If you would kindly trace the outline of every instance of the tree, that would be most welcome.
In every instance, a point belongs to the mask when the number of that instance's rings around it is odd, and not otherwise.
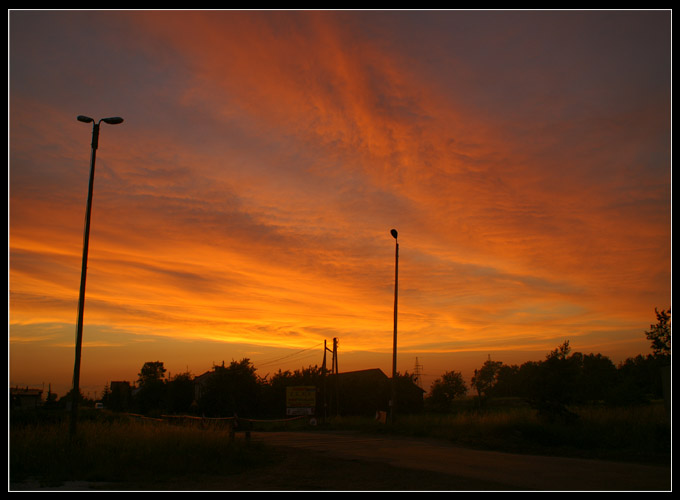
[[[583,356],[579,353],[569,356],[571,350],[568,340],[549,353],[544,361],[536,365],[530,381],[529,394],[530,404],[536,408],[540,417],[550,421],[557,421],[572,422],[578,417],[566,408],[567,404],[573,402],[576,391],[579,369]]]
[[[576,379],[578,374],[578,365],[581,355],[579,352],[576,357],[569,357],[571,350],[568,340],[546,355],[546,360],[541,363],[535,386],[536,391],[535,395],[539,400],[548,401],[560,405],[565,405],[571,402],[573,394],[575,390]]]
[[[418,386],[416,382],[416,378],[415,374],[410,374],[406,371],[403,375],[397,371],[396,384],[396,393],[397,412],[400,414],[412,414],[422,412],[424,403],[423,398],[423,389]]]
[[[146,362],[141,369],[138,377],[139,390],[135,396],[135,401],[138,411],[143,413],[147,413],[164,409],[165,405],[165,374],[166,370],[163,365],[163,362],[157,361],[153,362]]]
[[[242,417],[252,416],[258,409],[260,397],[260,382],[256,374],[256,370],[247,357],[238,362],[234,361],[227,367],[223,364],[219,366],[214,366],[212,372],[206,382],[204,390],[198,403],[201,410],[207,416],[232,416],[236,414]]]
[[[657,324],[653,325],[650,325],[650,330],[646,332],[647,339],[651,341],[651,345],[654,356],[662,358],[670,358],[671,354],[671,311],[669,308],[667,311],[663,310],[659,311],[655,307],[655,311],[657,318]]]
[[[569,340],[566,340],[565,342],[552,351],[546,356],[546,360],[550,361],[551,360],[566,360],[569,355],[571,351],[571,347],[569,345]]]
[[[193,378],[189,372],[174,375],[166,384],[166,406],[168,411],[176,413],[182,413],[189,412],[195,396],[195,392]]]
[[[533,399],[534,391],[535,381],[539,374],[542,361],[527,361],[520,366],[516,376],[515,386],[516,390],[514,395],[529,400]]]
[[[111,382],[110,385],[107,384],[104,396],[102,398],[102,402],[107,409],[114,411],[125,411],[129,410],[132,397],[132,389],[128,381],[120,381],[118,382]]]
[[[650,355],[646,356],[638,355],[636,357],[628,358],[624,361],[620,363],[617,369],[617,382],[606,398],[608,403],[617,406],[627,406],[638,405],[648,403],[652,393],[656,392],[653,382],[657,378],[653,376],[657,373],[654,361],[657,359]]]
[[[520,367],[516,365],[507,365],[503,364],[499,369],[496,378],[496,382],[492,390],[492,395],[495,397],[506,397],[519,396],[521,391],[519,374],[520,372]]]
[[[104,388],[101,398],[101,402],[108,408],[107,402],[111,401],[111,390],[109,384],[107,383]]]
[[[94,401],[83,394],[81,389],[79,389],[78,394],[78,401],[79,406],[84,407],[89,407],[94,406]],[[74,390],[72,387],[66,394],[59,399],[60,404],[69,404],[73,400]]]
[[[447,412],[451,410],[451,405],[454,400],[463,396],[467,393],[467,387],[460,372],[450,371],[445,373],[439,378],[434,381],[430,389],[430,394],[427,399],[427,405],[435,411],[443,412]]]
[[[480,401],[489,395],[497,381],[498,374],[503,363],[499,361],[493,361],[489,358],[478,371],[476,368],[471,382],[477,391]]]
[[[138,375],[138,382],[141,387],[147,384],[152,384],[156,382],[161,382],[164,381],[166,369],[164,367],[163,362],[157,361],[153,362],[145,362]]]
[[[617,378],[617,371],[613,362],[607,357],[600,354],[591,354],[581,356],[576,390],[576,397],[579,402],[597,402],[606,400],[616,384]]]

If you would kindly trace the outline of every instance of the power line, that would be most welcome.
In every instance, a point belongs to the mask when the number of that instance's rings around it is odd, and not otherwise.
[[[304,352],[320,347],[324,343],[320,343],[310,347],[306,348],[296,352],[283,356],[279,358],[266,361],[259,363],[257,367],[260,367],[268,365],[279,362],[286,359],[296,356]]]

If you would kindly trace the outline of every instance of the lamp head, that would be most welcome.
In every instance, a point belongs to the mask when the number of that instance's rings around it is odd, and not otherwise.
[[[390,232],[392,236],[396,239],[397,239],[398,235],[398,233],[396,229],[392,229]]]
[[[86,123],[90,123],[94,121],[92,118],[83,115],[79,115],[78,117],[77,115],[77,120]]]
[[[123,118],[119,117],[111,117],[107,118],[104,118],[101,120],[108,124],[112,124],[113,125],[122,123],[124,121]]]

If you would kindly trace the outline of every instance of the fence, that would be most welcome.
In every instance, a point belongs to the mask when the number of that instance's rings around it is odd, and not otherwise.
[[[189,415],[162,415],[159,417],[150,417],[138,414],[130,413],[124,415],[141,421],[158,422],[163,422],[181,425],[185,425],[190,424],[205,428],[212,427],[216,425],[224,425],[228,427],[230,439],[234,439],[236,432],[244,432],[246,439],[250,439],[254,424],[259,423],[287,423],[304,419],[308,417],[303,415],[282,419],[256,419],[244,418],[236,416],[230,417],[201,417]]]

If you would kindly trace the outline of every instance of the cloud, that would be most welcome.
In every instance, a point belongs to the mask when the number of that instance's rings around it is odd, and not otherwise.
[[[106,326],[130,333],[123,338],[189,339],[304,349],[330,335],[341,337],[344,350],[387,352],[391,346],[394,242],[388,231],[395,226],[400,234],[400,342],[409,350],[459,352],[480,349],[550,349],[571,335],[591,345],[622,345],[670,295],[670,45],[665,14],[654,13],[250,11],[122,11],[106,12],[13,13],[10,37],[10,318],[12,324],[73,321],[79,275],[91,129],[74,120],[76,114],[124,116],[124,124],[102,127],[97,162],[88,280],[87,322],[102,327],[100,342],[109,341]]]

